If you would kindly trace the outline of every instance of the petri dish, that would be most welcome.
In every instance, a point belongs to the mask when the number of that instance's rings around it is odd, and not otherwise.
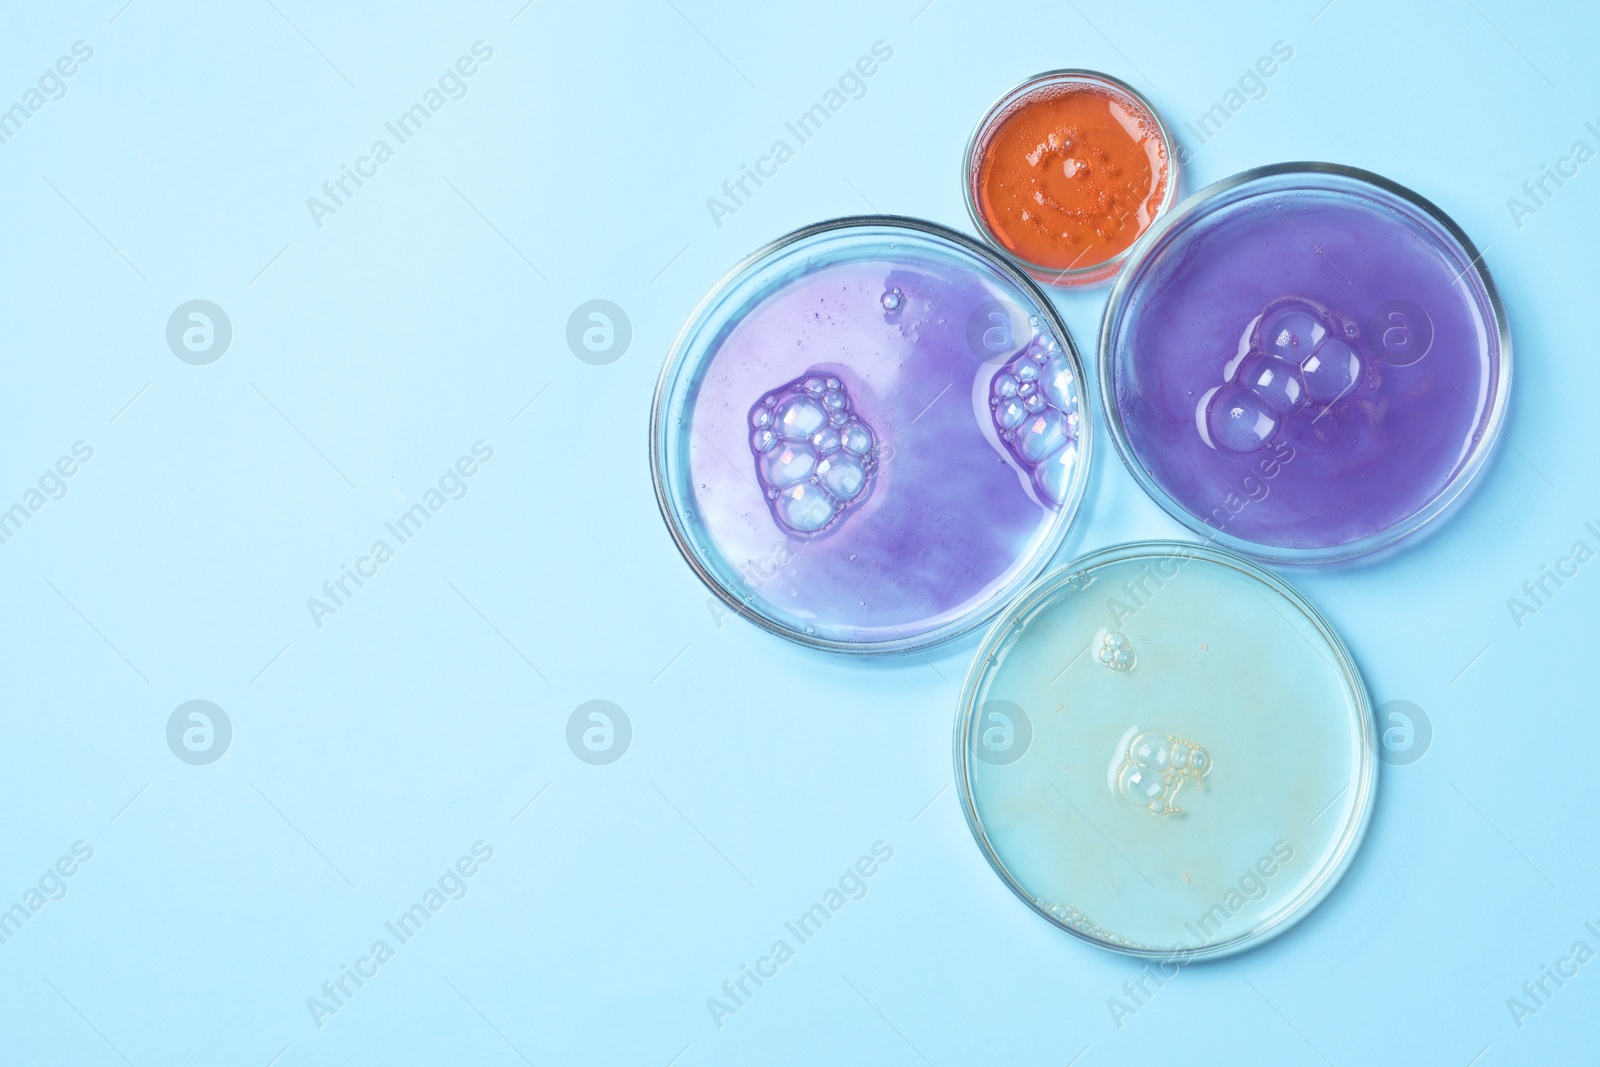
[[[1177,190],[1176,146],[1154,107],[1134,88],[1107,74],[1070,68],[1036,75],[1005,94],[985,113],[968,142],[963,165],[963,184],[969,213],[980,234],[1009,253],[1037,280],[1056,285],[1088,284],[1106,279],[1118,271],[1135,241],[1172,205]]]
[[[823,222],[786,235],[739,264],[705,298],[681,331],[663,369],[651,416],[651,464],[660,511],[685,559],[725,607],[774,633],[809,646],[852,653],[890,653],[922,648],[979,627],[1041,572],[1062,542],[1081,501],[1091,445],[1080,362],[1071,337],[1049,302],[1024,274],[991,249],[944,227],[914,219],[875,215]]]
[[[1282,932],[1323,899],[1348,867],[1369,820],[1376,780],[1376,749],[1368,697],[1351,655],[1315,609],[1281,580],[1235,554],[1209,546],[1168,541],[1117,545],[1078,559],[1037,582],[994,622],[965,683],[955,729],[957,782],[968,823],[990,864],[1013,891],[1051,923],[1092,944],[1127,954],[1187,960],[1228,955]]]
[[[1511,379],[1511,341],[1495,286],[1473,243],[1436,206],[1398,185],[1370,172],[1324,163],[1288,163],[1251,170],[1213,185],[1161,220],[1141,239],[1112,291],[1100,334],[1101,396],[1115,445],[1134,477],[1168,513],[1216,543],[1265,561],[1318,565],[1352,559],[1390,547],[1431,526],[1462,502],[1493,451],[1505,418]]]

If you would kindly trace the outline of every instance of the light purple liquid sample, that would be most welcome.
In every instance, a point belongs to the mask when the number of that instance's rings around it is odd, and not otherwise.
[[[707,345],[685,389],[681,436],[691,533],[701,564],[751,609],[790,633],[827,641],[870,644],[905,642],[997,611],[1002,597],[1038,571],[1064,531],[1082,474],[1075,466],[1081,386],[1061,348],[1029,294],[971,255],[915,235],[895,251],[880,247],[868,258],[815,256],[749,296]],[[1035,366],[1056,370],[1059,422],[1038,459],[1053,458],[1060,473],[1045,482],[1001,438],[991,405],[993,381],[1014,361],[1036,357]]]
[[[1370,196],[1327,189],[1264,192],[1178,222],[1139,266],[1112,351],[1113,394],[1129,447],[1159,487],[1186,512],[1234,537],[1281,549],[1319,550],[1366,541],[1407,523],[1441,497],[1479,449],[1499,390],[1499,336],[1488,295],[1458,244],[1436,223],[1405,202],[1362,183]]]

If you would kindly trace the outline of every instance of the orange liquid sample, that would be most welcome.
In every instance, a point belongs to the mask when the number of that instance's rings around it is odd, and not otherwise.
[[[977,164],[975,191],[979,213],[1003,247],[1028,263],[1058,271],[1094,267],[1122,253],[1151,225],[1166,196],[1170,166],[1155,118],[1134,98],[1094,87],[1046,88],[1017,102],[994,121]]]

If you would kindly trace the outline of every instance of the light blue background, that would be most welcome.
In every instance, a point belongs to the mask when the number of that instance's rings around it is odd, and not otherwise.
[[[78,39],[95,55],[0,151],[4,389],[0,393],[0,507],[14,502],[78,439],[95,455],[0,552],[4,750],[0,908],[82,839],[95,855],[0,952],[0,1061],[61,1064],[626,1063],[1528,1063],[1593,1059],[1600,962],[1591,963],[1518,1029],[1505,1002],[1599,923],[1594,694],[1600,562],[1586,567],[1519,629],[1505,602],[1600,520],[1592,477],[1600,371],[1594,352],[1600,162],[1591,162],[1518,228],[1505,202],[1600,122],[1593,9],[1476,0],[1215,5],[808,3],[785,10],[701,1],[366,4],[111,2],[81,7],[8,3],[0,49],[0,107],[17,100]],[[1440,534],[1383,565],[1290,576],[1344,633],[1377,701],[1414,700],[1435,727],[1425,759],[1385,770],[1371,832],[1348,878],[1305,923],[1257,952],[1186,970],[1118,1029],[1106,1005],[1140,966],[1071,941],[1025,910],[982,862],[950,789],[954,698],[978,638],[900,661],[853,662],[804,651],[715,613],[657,517],[645,453],[646,414],[664,352],[697,299],[743,254],[803,223],[878,209],[966,227],[957,171],[970,125],[997,95],[1028,74],[1065,65],[1105,69],[1146,90],[1193,150],[1185,191],[1268,161],[1323,158],[1377,170],[1433,198],[1484,247],[1514,329],[1518,362],[1508,437],[1475,498]],[[314,627],[306,602],[479,439],[495,457],[343,610]],[[337,1014],[314,1026],[305,1003],[479,839],[495,858]],[[304,204],[479,39],[495,56],[344,208],[315,227]],[[880,839],[895,857],[720,1030],[705,1003]],[[748,204],[716,227],[705,203],[881,39],[894,57]],[[1065,554],[1181,530],[1140,494],[1098,429],[1097,470]],[[616,301],[633,320],[632,347],[609,367],[580,363],[563,339],[571,310],[595,297]],[[589,699],[615,700],[633,721],[633,747],[610,767],[580,763],[564,740],[570,712]],[[168,314],[194,297],[226,308],[235,338],[219,363],[191,367],[166,348]],[[232,749],[210,767],[180,763],[164,741],[176,705],[215,700],[233,720]],[[1280,39],[1295,55],[1209,143],[1184,130]],[[1091,354],[1106,289],[1054,294],[1082,348]]]

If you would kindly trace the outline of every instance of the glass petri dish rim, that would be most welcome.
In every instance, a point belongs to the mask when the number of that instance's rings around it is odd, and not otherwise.
[[[1276,937],[1310,914],[1322,902],[1347,872],[1368,829],[1374,804],[1378,772],[1376,731],[1370,699],[1352,655],[1326,619],[1297,590],[1269,571],[1242,556],[1207,544],[1170,540],[1146,540],[1114,544],[1079,557],[1045,575],[1014,600],[994,622],[982,642],[965,679],[955,719],[954,748],[956,786],[966,821],[987,862],[1009,889],[1032,910],[1058,928],[1087,943],[1103,949],[1143,959],[1180,959],[1185,962],[1226,957]],[[1346,687],[1354,700],[1361,739],[1361,755],[1354,792],[1355,804],[1332,859],[1269,921],[1227,939],[1192,949],[1143,948],[1106,942],[1074,928],[1049,913],[1010,873],[990,840],[974,799],[967,743],[978,695],[1000,644],[1012,627],[1081,573],[1093,567],[1177,555],[1227,566],[1264,584],[1287,599],[1320,634],[1334,653]]]
[[[1056,85],[1092,85],[1128,95],[1141,105],[1153,120],[1161,138],[1167,162],[1168,179],[1162,200],[1151,220],[1151,229],[1167,213],[1175,201],[1179,183],[1176,142],[1160,113],[1149,99],[1132,86],[1110,74],[1084,68],[1062,68],[1040,73],[1023,80],[1001,95],[982,115],[969,136],[963,156],[963,194],[969,217],[980,235],[1037,281],[1060,286],[1086,285],[1105,280],[1119,272],[1138,241],[1115,255],[1097,263],[1063,269],[1036,264],[1010,251],[988,224],[979,208],[974,190],[973,169],[979,149],[985,144],[993,122],[1008,108],[1031,93]]]
[[[838,217],[810,224],[779,237],[746,256],[724,273],[699,301],[675,337],[657,381],[651,408],[649,449],[652,481],[659,511],[678,550],[700,580],[728,609],[763,629],[805,647],[857,655],[891,655],[918,651],[958,638],[984,625],[1047,569],[1077,520],[1087,485],[1093,447],[1092,406],[1079,350],[1063,318],[1037,283],[998,250],[960,232],[931,221],[908,216],[875,214]],[[671,392],[687,367],[690,347],[720,301],[750,272],[772,256],[801,242],[840,230],[897,229],[950,242],[989,265],[1036,304],[1049,328],[1062,343],[1071,369],[1078,381],[1081,425],[1079,459],[1067,498],[1058,509],[1049,541],[1036,550],[1033,560],[980,609],[919,635],[880,641],[842,641],[796,631],[771,620],[726,586],[700,558],[670,498],[669,452]]]
[[[1463,504],[1496,451],[1507,414],[1513,372],[1512,341],[1502,301],[1481,253],[1463,230],[1438,206],[1409,188],[1373,172],[1342,164],[1312,161],[1292,161],[1251,168],[1214,183],[1190,195],[1175,210],[1156,220],[1130,249],[1131,258],[1115,280],[1102,318],[1097,359],[1099,402],[1111,439],[1120,459],[1144,491],[1169,515],[1202,537],[1242,555],[1278,565],[1317,566],[1346,562],[1369,556],[1433,529]],[[1113,334],[1120,327],[1127,298],[1143,264],[1163,238],[1217,197],[1253,182],[1284,176],[1312,178],[1328,176],[1367,184],[1415,209],[1457,243],[1469,259],[1469,266],[1486,298],[1499,353],[1495,368],[1497,387],[1484,423],[1482,440],[1446,486],[1425,507],[1401,523],[1360,540],[1321,548],[1298,548],[1260,544],[1211,527],[1185,509],[1159,485],[1135,454],[1115,402]]]

